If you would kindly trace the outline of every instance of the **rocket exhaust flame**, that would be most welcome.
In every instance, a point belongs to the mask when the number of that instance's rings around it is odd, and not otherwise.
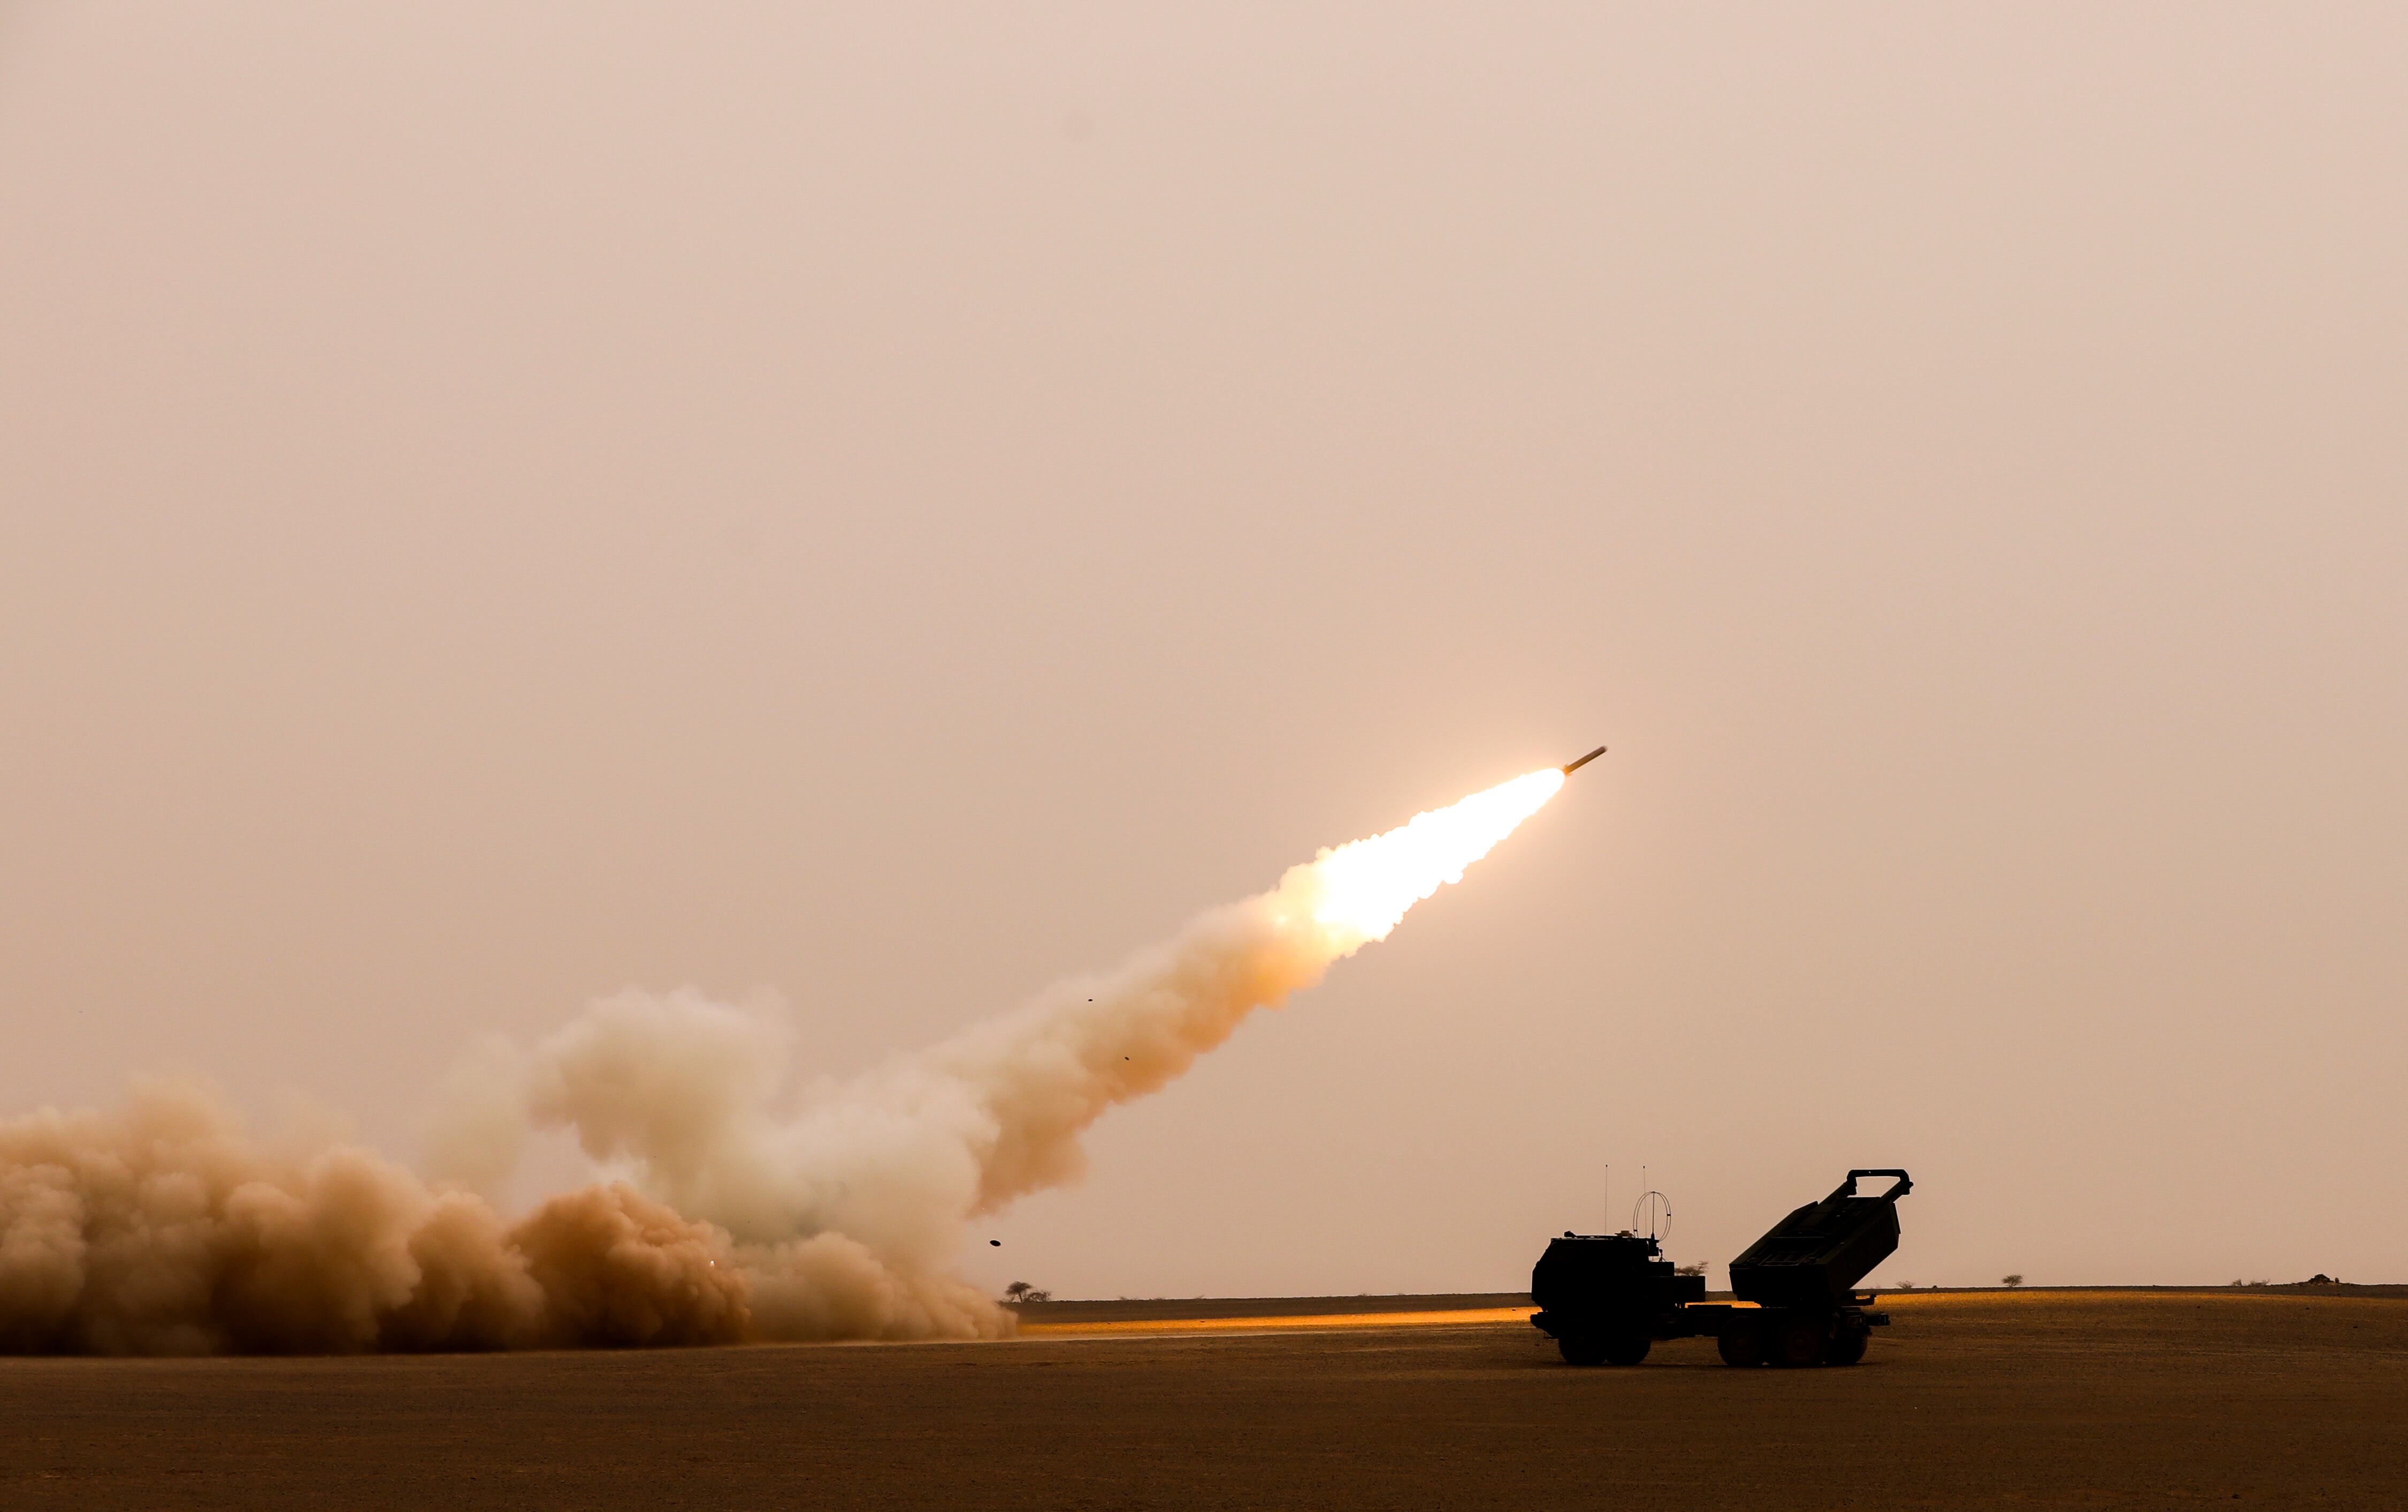
[[[1326,851],[1306,868],[1318,891],[1313,918],[1327,930],[1359,935],[1354,945],[1385,938],[1413,904],[1432,896],[1440,885],[1460,881],[1465,868],[1480,859],[1557,793],[1566,780],[1566,769],[1538,770],[1436,811],[1423,813],[1399,829]]]
[[[198,1093],[152,1087],[116,1115],[38,1113],[0,1123],[0,1350],[140,1353],[697,1343],[751,1338],[982,1337],[1010,1333],[1010,1317],[953,1272],[970,1220],[1082,1174],[1080,1134],[1106,1110],[1167,1085],[1257,1008],[1281,1006],[1477,862],[1560,791],[1570,768],[1542,768],[1292,868],[1270,892],[1210,911],[1104,976],[1061,982],[1021,1007],[797,1105],[788,1095],[792,1044],[783,1022],[682,991],[607,998],[528,1051],[491,1039],[450,1081],[428,1144],[435,1185],[359,1148],[333,1147],[297,1157],[269,1152]],[[554,1197],[513,1225],[469,1189],[498,1187],[535,1127],[572,1129],[587,1154],[633,1177]]]

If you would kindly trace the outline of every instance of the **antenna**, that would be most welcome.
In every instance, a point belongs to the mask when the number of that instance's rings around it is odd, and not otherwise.
[[[1634,1207],[1630,1232],[1635,1234],[1643,1228],[1648,1238],[1660,1242],[1670,1236],[1672,1212],[1663,1193],[1651,1189],[1644,1192]]]
[[[1642,1189],[1641,1197],[1635,1205],[1627,1233],[1636,1234],[1643,1228],[1648,1238],[1658,1243],[1670,1236],[1671,1211],[1668,1199],[1649,1184],[1649,1166],[1642,1164]]]

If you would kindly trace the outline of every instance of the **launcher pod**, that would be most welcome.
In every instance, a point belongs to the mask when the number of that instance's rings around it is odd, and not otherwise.
[[[1887,1325],[1886,1314],[1868,1310],[1878,1295],[1856,1292],[1854,1286],[1897,1248],[1900,1233],[1895,1203],[1913,1189],[1905,1170],[1854,1170],[1835,1191],[1789,1214],[1730,1263],[1734,1303],[1706,1303],[1703,1277],[1677,1277],[1655,1237],[1625,1234],[1592,1236],[1569,1234],[1552,1241],[1532,1273],[1533,1324],[1556,1340],[1565,1361],[1576,1365],[1640,1363],[1656,1339],[1713,1335],[1723,1361],[1733,1365],[1853,1365],[1863,1358],[1871,1327]],[[1859,1195],[1856,1181],[1868,1177],[1895,1177],[1890,1189],[1877,1195]]]

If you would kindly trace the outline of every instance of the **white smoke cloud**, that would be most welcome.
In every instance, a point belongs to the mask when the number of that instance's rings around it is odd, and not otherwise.
[[[1453,879],[1555,793],[1563,776],[1549,768],[1292,868],[1274,891],[1208,913],[1110,974],[1061,983],[1022,1007],[841,1085],[796,1100],[791,1032],[777,1015],[722,1005],[691,991],[609,997],[530,1049],[481,1040],[446,1083],[425,1145],[437,1187],[368,1151],[335,1143],[294,1155],[267,1149],[192,1090],[150,1088],[115,1115],[40,1113],[0,1125],[0,1348],[118,1352],[500,1348],[538,1344],[688,1344],[754,1338],[994,1337],[1010,1331],[1010,1316],[952,1272],[970,1220],[1082,1174],[1081,1134],[1108,1109],[1167,1085],[1257,1008],[1281,1005]],[[492,1206],[533,1128],[570,1129],[589,1158],[631,1178],[556,1196],[513,1225]]]

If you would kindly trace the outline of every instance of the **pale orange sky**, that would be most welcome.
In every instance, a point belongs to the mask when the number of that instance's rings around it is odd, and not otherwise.
[[[1716,1262],[1856,1163],[1914,1168],[1895,1281],[2408,1278],[2408,22],[2396,6],[1318,7],[305,5],[0,7],[0,1110],[111,1100],[135,1070],[196,1067],[262,1114],[296,1090],[399,1151],[435,1079],[479,1031],[535,1035],[624,984],[785,994],[831,1075],[916,1046],[1273,881],[1294,861],[1604,740],[1614,753],[1393,938],[1093,1135],[1094,1176],[993,1224],[972,1274],[1087,1296],[1515,1288],[1549,1232],[1597,1226],[1602,1161],[1626,1204],[1643,1161],[1676,1206],[1675,1255]]]

